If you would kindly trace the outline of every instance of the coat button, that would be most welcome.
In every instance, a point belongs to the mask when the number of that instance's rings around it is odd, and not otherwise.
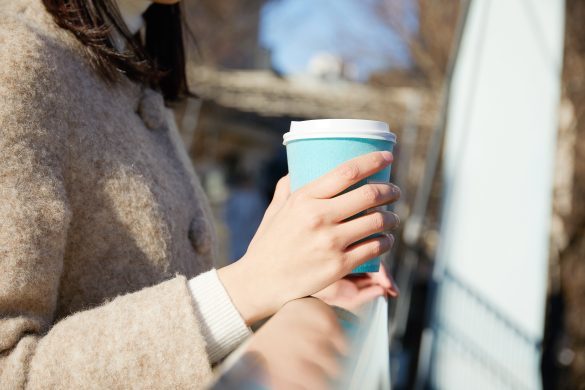
[[[137,110],[137,112],[147,127],[152,130],[157,130],[165,128],[166,121],[165,112],[164,100],[161,94],[151,89],[145,89],[142,94]]]
[[[206,220],[200,218],[196,218],[191,221],[188,233],[188,237],[193,247],[198,254],[203,255],[210,253],[213,245],[213,240],[211,232],[210,227]]]

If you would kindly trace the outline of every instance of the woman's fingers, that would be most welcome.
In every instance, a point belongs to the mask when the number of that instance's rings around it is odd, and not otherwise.
[[[357,289],[362,289],[366,287],[368,287],[374,284],[376,284],[372,279],[372,277],[368,274],[349,274],[342,279],[340,280],[349,282],[350,283]]]
[[[388,293],[391,297],[396,298],[400,295],[400,290],[393,278],[392,275],[388,275],[388,277],[390,280],[391,285],[387,290]]]
[[[391,274],[387,273],[383,264],[381,264],[378,272],[370,273],[367,275],[371,277],[372,283],[382,286],[387,291],[388,295],[395,298],[399,296],[400,291],[393,278]]]
[[[327,201],[328,203],[327,208],[331,210],[331,217],[335,222],[340,222],[357,214],[371,208],[391,203],[397,201],[400,197],[400,189],[395,185],[388,183],[369,183]]]
[[[353,269],[371,259],[377,257],[390,250],[394,242],[394,237],[391,235],[382,235],[354,244],[347,248],[345,252],[346,272],[349,272]]]
[[[356,242],[373,234],[396,228],[401,223],[397,214],[387,211],[375,211],[340,224],[334,228],[343,241],[348,246]]]
[[[320,299],[326,303],[330,305],[337,306],[339,302],[347,299],[351,299],[354,295],[358,293],[360,287],[357,285],[356,281],[347,279],[348,278],[342,278],[323,289],[312,295]],[[365,279],[372,280],[365,274],[361,276]],[[370,285],[372,284],[370,281]]]
[[[328,339],[329,335],[320,335],[319,340],[306,340],[311,344],[308,348],[311,352],[311,356],[315,357],[313,363],[322,368],[325,373],[331,378],[337,377],[340,373],[341,369],[339,359],[341,355],[336,345],[332,341]]]
[[[392,287],[392,281],[389,276],[386,272],[385,267],[383,264],[381,264],[378,272],[373,272],[368,274],[371,278],[373,282],[385,288],[389,288]]]
[[[378,285],[373,285],[362,289],[356,295],[351,303],[352,307],[347,310],[357,309],[362,305],[373,300],[375,298],[379,296],[384,296],[386,291],[384,288]]]
[[[392,153],[387,151],[370,153],[350,160],[342,164],[330,172],[310,183],[300,190],[307,195],[314,198],[325,199],[334,197],[352,185],[369,176],[383,169],[389,165],[393,159]]]

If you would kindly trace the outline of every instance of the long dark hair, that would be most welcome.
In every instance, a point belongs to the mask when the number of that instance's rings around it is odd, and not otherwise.
[[[183,40],[183,23],[179,4],[170,5],[152,4],[144,15],[146,30],[144,43],[138,34],[132,35],[122,18],[114,0],[42,0],[46,8],[59,26],[72,32],[87,49],[91,63],[107,81],[116,81],[123,74],[135,81],[160,90],[168,102],[190,95],[185,72],[185,54]],[[119,50],[116,46],[115,39],[122,39],[124,50]]]

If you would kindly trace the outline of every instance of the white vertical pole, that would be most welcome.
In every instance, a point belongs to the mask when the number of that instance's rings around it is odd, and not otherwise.
[[[437,276],[439,284],[434,308],[430,383],[437,387],[453,389],[466,388],[540,388],[539,345],[543,334],[554,161],[564,30],[564,0],[473,0],[470,10],[452,82],[444,154],[444,185],[445,191]]]

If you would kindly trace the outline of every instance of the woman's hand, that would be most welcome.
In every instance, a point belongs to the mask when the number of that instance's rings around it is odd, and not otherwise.
[[[396,201],[400,194],[399,188],[391,184],[367,184],[343,194],[338,195],[357,182],[388,166],[392,161],[392,154],[388,152],[375,152],[348,161],[327,174],[291,194],[287,177],[279,182],[274,199],[266,213],[263,221],[243,258],[237,262],[219,270],[219,277],[246,323],[251,324],[274,313],[285,303],[294,299],[311,295],[350,273],[353,268],[389,250],[395,239],[387,234],[355,243],[375,233],[381,233],[394,227],[398,222],[398,217],[389,211],[375,211],[350,220],[347,219],[360,212]]]
[[[348,352],[348,344],[333,310],[326,304],[315,298],[304,298],[286,303],[275,315],[252,336],[247,351],[259,356],[258,360],[264,374],[267,387],[277,389],[327,389],[329,381],[337,378],[341,371],[341,365],[340,356]]]
[[[337,306],[350,311],[355,312],[364,304],[371,301],[378,296],[388,295],[392,297],[396,297],[400,294],[396,284],[386,272],[382,264],[378,272],[365,274],[349,275],[337,281],[318,292],[313,295],[331,306]]]

